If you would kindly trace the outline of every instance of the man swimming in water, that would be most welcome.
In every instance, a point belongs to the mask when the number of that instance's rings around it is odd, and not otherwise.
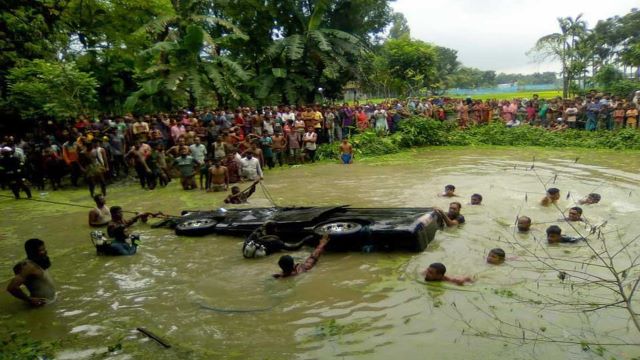
[[[432,263],[426,270],[422,272],[425,281],[430,282],[434,282],[443,281],[450,282],[462,286],[467,282],[472,283],[473,279],[467,276],[456,276],[450,277],[445,275],[446,271],[445,265],[441,263]]]
[[[273,275],[274,278],[282,278],[295,276],[310,270],[316,265],[326,246],[330,239],[328,234],[324,234],[320,240],[318,245],[307,259],[302,263],[295,263],[293,257],[286,255],[281,256],[278,263],[282,271],[283,272]]]
[[[94,200],[97,206],[89,212],[89,225],[93,227],[99,227],[106,226],[111,220],[110,210],[106,207],[106,201],[104,195],[100,194],[94,196]]]
[[[547,240],[549,244],[568,243],[575,243],[581,240],[586,240],[581,237],[573,237],[562,235],[562,231],[560,227],[556,225],[553,225],[548,227],[546,231],[547,235]]]
[[[495,248],[491,250],[490,251],[488,255],[487,254],[486,262],[493,265],[499,265],[505,262],[506,254],[504,250],[500,248]]]
[[[530,217],[526,216],[519,216],[517,220],[517,227],[519,232],[524,233],[529,232],[531,227],[532,221]]]
[[[458,196],[455,193],[455,186],[451,184],[445,186],[444,191],[443,193],[438,194],[438,196],[445,197],[454,197]]]
[[[481,194],[476,193],[472,195],[470,199],[470,205],[481,205],[482,203],[483,198]]]
[[[450,227],[462,224],[465,222],[464,216],[460,214],[461,206],[460,202],[451,202],[449,206],[449,210],[446,214],[442,209],[434,208],[434,209],[440,216],[448,228]]]
[[[540,204],[546,207],[556,203],[559,200],[560,196],[560,190],[556,188],[549,188],[546,193],[545,197],[541,200]]]
[[[601,199],[601,195],[597,193],[589,193],[587,197],[578,201],[578,204],[583,205],[598,204]]]
[[[568,215],[566,216],[566,220],[571,222],[575,222],[584,221],[582,217],[583,212],[582,208],[576,206],[569,209]]]
[[[48,273],[47,270],[51,265],[44,242],[39,239],[28,239],[24,245],[25,251],[27,255],[27,259],[20,262],[14,266],[13,271],[15,276],[9,283],[7,287],[7,291],[17,298],[35,307],[39,307],[55,300],[56,292],[53,282]],[[25,293],[21,288],[22,284],[26,287],[29,293]]]

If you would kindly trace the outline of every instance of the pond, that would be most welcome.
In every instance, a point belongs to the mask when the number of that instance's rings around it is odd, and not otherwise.
[[[177,237],[172,231],[139,224],[133,226],[144,242],[134,257],[97,257],[90,242],[86,208],[0,198],[0,254],[0,277],[6,285],[16,260],[24,258],[23,241],[34,236],[45,240],[53,264],[51,272],[59,290],[57,301],[41,309],[29,309],[5,292],[0,298],[1,337],[11,330],[27,331],[34,339],[59,342],[57,358],[91,358],[118,344],[123,347],[110,355],[119,358],[325,359],[458,358],[597,358],[600,353],[617,357],[640,356],[639,347],[589,344],[602,343],[638,342],[638,335],[625,312],[616,308],[583,314],[577,304],[583,302],[602,303],[611,299],[611,293],[601,288],[582,288],[541,263],[558,258],[573,259],[576,268],[606,276],[606,270],[583,265],[593,253],[586,245],[548,246],[543,231],[554,222],[570,235],[588,232],[583,225],[569,227],[558,208],[538,206],[547,185],[561,189],[560,210],[568,209],[578,199],[593,191],[602,194],[601,204],[584,206],[584,216],[594,225],[608,223],[599,230],[616,244],[640,234],[638,190],[640,158],[637,153],[608,151],[523,148],[428,148],[372,159],[356,159],[352,166],[324,163],[267,171],[265,185],[277,205],[324,205],[347,204],[359,207],[419,207],[438,206],[446,209],[450,200],[436,196],[448,184],[455,184],[467,223],[461,227],[441,230],[423,253],[326,253],[311,272],[291,279],[275,280],[270,275],[278,271],[276,256],[249,261],[241,256],[242,239],[213,235],[200,238]],[[210,209],[221,205],[224,194],[181,191],[176,180],[163,189],[142,192],[133,180],[126,184],[110,187],[106,205],[121,205],[127,210],[148,210],[176,214],[182,209]],[[444,283],[426,284],[418,274],[433,262],[443,262],[451,275],[472,275],[476,282],[462,287]],[[34,198],[92,206],[87,189],[36,193]],[[513,225],[517,214],[526,214],[534,220],[533,231],[527,235],[516,234]],[[506,250],[508,261],[497,267],[484,263],[488,251],[496,246]],[[166,339],[173,346],[167,350],[135,330],[144,327]],[[251,199],[251,206],[267,206],[271,204],[259,189]],[[467,206],[472,193],[481,193],[484,199],[482,206]],[[624,251],[633,256],[640,253],[635,241]],[[301,261],[312,249],[305,248],[292,254]],[[521,345],[522,336],[540,340]]]

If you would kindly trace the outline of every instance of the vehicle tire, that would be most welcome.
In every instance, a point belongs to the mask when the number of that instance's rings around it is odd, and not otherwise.
[[[313,229],[313,232],[317,235],[321,236],[326,233],[333,237],[340,236],[345,236],[354,235],[360,233],[363,229],[363,224],[357,220],[349,219],[344,220],[335,220],[320,224],[316,225]]]
[[[213,233],[214,229],[218,222],[216,220],[209,218],[194,218],[182,222],[176,226],[175,231],[176,235],[185,236],[201,236]]]

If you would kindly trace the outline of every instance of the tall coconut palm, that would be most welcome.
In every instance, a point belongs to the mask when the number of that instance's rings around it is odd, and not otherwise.
[[[572,70],[576,68],[572,63],[577,60],[576,46],[579,41],[585,37],[587,30],[586,22],[582,18],[582,14],[579,14],[575,19],[571,17],[561,17],[557,19],[560,28],[560,32],[549,34],[538,39],[534,47],[530,52],[531,53],[538,56],[542,61],[549,58],[559,60],[562,65],[563,87],[563,96],[568,97],[569,86],[574,75]]]
[[[132,94],[127,101],[126,107],[133,108],[142,99],[150,100],[154,108],[169,108],[186,105],[190,108],[194,108],[203,101],[217,97],[219,102],[225,102],[227,98],[237,99],[241,96],[237,87],[240,81],[245,81],[250,77],[243,68],[223,54],[219,45],[222,39],[210,36],[212,32],[220,33],[220,28],[225,29],[224,36],[244,37],[244,35],[230,22],[212,15],[211,2],[200,0],[171,0],[173,12],[150,22],[138,31],[144,32],[158,40],[149,48],[141,52],[138,75],[142,82],[139,90]]]

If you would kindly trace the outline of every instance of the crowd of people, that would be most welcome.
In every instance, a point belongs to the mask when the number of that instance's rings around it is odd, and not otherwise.
[[[183,188],[227,192],[231,184],[246,180],[263,179],[263,171],[278,166],[315,162],[318,145],[340,141],[340,160],[346,164],[353,162],[354,150],[348,139],[351,134],[373,129],[382,134],[395,132],[403,119],[413,116],[422,116],[443,121],[454,121],[462,128],[475,124],[481,125],[493,121],[500,121],[509,126],[539,126],[555,131],[571,128],[599,129],[636,128],[640,103],[640,91],[630,100],[595,92],[572,99],[557,98],[545,100],[535,95],[530,99],[514,99],[510,101],[459,99],[443,97],[386,101],[381,103],[331,105],[244,107],[233,109],[205,109],[197,112],[181,111],[170,114],[107,116],[92,120],[82,116],[75,121],[67,123],[42,122],[22,137],[6,135],[0,144],[0,186],[10,187],[17,199],[22,192],[31,197],[29,184],[43,190],[47,182],[54,190],[63,186],[63,178],[69,173],[71,186],[78,186],[81,179],[88,185],[90,194],[94,197],[97,187],[104,196],[107,192],[107,184],[134,172],[142,188],[152,190],[158,186],[165,186],[174,178],[179,178]]]

